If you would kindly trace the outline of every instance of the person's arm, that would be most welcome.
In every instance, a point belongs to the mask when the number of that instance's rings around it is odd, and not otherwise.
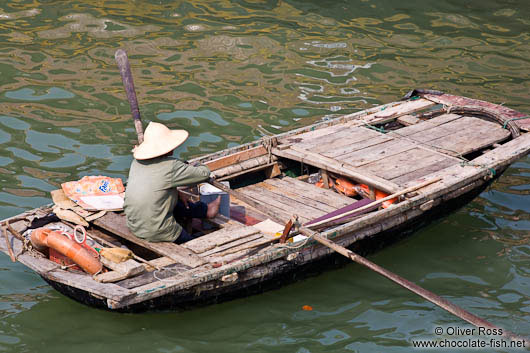
[[[184,186],[189,186],[197,184],[208,180],[210,176],[210,169],[204,165],[194,166],[184,163],[180,161],[176,160],[174,165],[173,182],[175,187]]]

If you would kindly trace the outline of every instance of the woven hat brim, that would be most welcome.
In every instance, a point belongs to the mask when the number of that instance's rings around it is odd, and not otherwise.
[[[138,160],[142,160],[149,159],[164,155],[173,150],[185,142],[189,135],[189,133],[185,130],[169,130],[166,135],[158,139],[148,141],[144,141],[143,143],[136,147],[133,154],[134,158]]]

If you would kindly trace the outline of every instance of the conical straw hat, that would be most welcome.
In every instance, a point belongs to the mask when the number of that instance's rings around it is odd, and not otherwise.
[[[186,130],[171,130],[162,124],[154,122],[150,122],[144,132],[144,140],[140,145],[136,147],[133,153],[134,158],[138,160],[142,160],[154,158],[165,154],[173,150],[185,142],[189,135]]]

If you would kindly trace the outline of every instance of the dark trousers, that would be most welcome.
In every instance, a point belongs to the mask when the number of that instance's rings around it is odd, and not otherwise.
[[[172,214],[180,225],[184,219],[198,218],[201,219],[206,218],[207,212],[208,207],[206,203],[200,201],[195,203],[191,202],[188,202],[188,207],[185,206],[183,202],[179,200]],[[181,233],[179,237],[175,240],[175,243],[180,244],[196,238],[199,236],[194,236],[190,234],[183,228]]]

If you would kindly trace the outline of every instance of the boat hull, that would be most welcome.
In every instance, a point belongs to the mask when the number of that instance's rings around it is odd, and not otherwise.
[[[47,283],[62,294],[83,304],[96,308],[121,312],[139,313],[149,311],[159,311],[163,310],[182,311],[232,300],[273,290],[304,279],[315,276],[327,271],[339,268],[352,263],[345,258],[336,253],[332,252],[322,257],[305,263],[288,262],[279,266],[277,270],[261,278],[237,282],[233,285],[216,287],[218,280],[203,284],[200,289],[193,287],[164,295],[145,301],[116,309],[110,309],[106,298],[99,298],[89,292],[64,284],[42,276]],[[409,236],[433,222],[449,215],[470,202],[482,192],[497,178],[501,175],[502,171],[497,173],[495,178],[484,182],[467,192],[436,206],[417,217],[411,218],[396,226],[374,234],[352,244],[348,248],[364,256],[374,253]],[[215,287],[211,289],[203,289],[206,287]]]

